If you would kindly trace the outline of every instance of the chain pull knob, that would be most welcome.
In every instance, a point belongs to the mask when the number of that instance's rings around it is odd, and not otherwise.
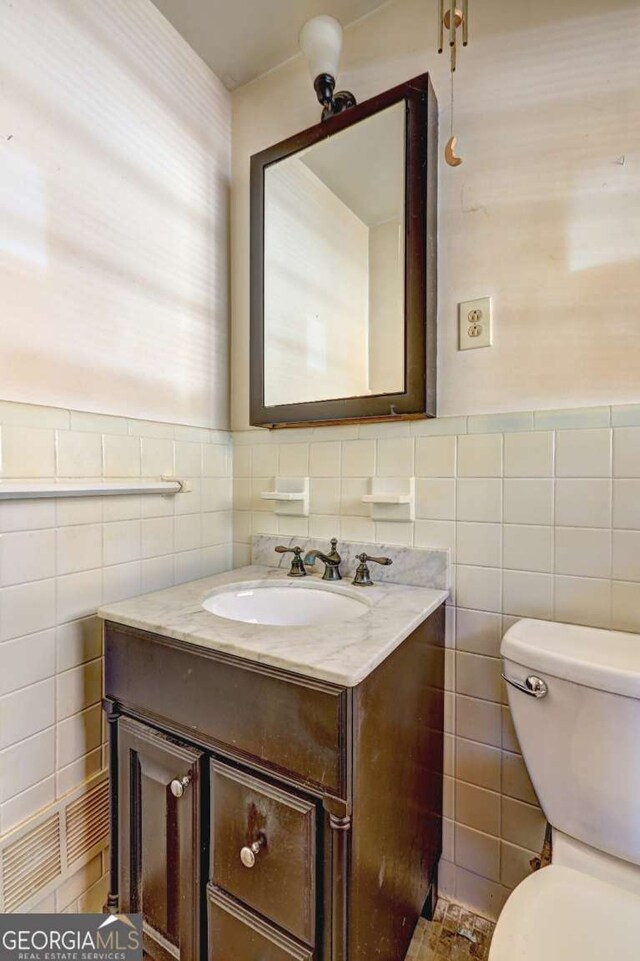
[[[170,784],[170,789],[173,796],[177,798],[181,798],[192,780],[192,776],[190,773],[180,778],[173,779]]]
[[[265,842],[264,837],[261,837],[249,846],[243,847],[240,852],[240,858],[243,866],[249,869],[254,868],[256,861],[256,857],[264,846]]]

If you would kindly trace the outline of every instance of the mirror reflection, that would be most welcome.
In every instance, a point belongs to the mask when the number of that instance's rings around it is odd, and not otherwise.
[[[264,192],[264,402],[266,406],[399,392],[405,389],[404,253],[405,219],[405,104],[401,102],[308,148],[269,166],[265,171]]]

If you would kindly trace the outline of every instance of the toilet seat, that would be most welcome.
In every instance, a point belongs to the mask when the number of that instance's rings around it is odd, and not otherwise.
[[[534,873],[520,884],[509,897],[496,926],[489,954],[489,961],[638,961],[640,940],[640,899],[638,895],[571,868],[553,864]]]

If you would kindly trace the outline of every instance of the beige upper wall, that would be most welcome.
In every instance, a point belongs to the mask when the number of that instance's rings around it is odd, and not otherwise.
[[[230,101],[226,89],[148,0],[55,0],[22,0],[0,4],[0,73],[2,84],[0,112],[0,398],[217,428],[228,427],[228,201],[230,162]]]
[[[464,165],[454,170],[440,164],[439,333],[439,411],[442,415],[639,401],[640,397],[640,342],[637,309],[640,291],[640,9],[636,0],[535,0],[471,0],[471,43],[461,55],[456,80],[456,130]],[[317,121],[319,114],[304,61],[299,57],[233,94],[232,289],[232,424],[237,430],[248,427],[249,217],[249,155]],[[346,30],[341,83],[362,100],[428,69],[432,74],[440,105],[442,145],[449,133],[449,82],[446,58],[436,55],[436,0],[395,0]],[[457,302],[486,294],[494,298],[495,329],[493,349],[457,352]]]

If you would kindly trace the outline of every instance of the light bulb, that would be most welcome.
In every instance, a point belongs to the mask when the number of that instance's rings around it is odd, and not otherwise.
[[[307,59],[312,81],[322,74],[328,74],[335,79],[337,75],[339,62],[342,46],[342,27],[338,20],[328,15],[319,15],[307,21],[300,31],[299,40],[300,48]]]

